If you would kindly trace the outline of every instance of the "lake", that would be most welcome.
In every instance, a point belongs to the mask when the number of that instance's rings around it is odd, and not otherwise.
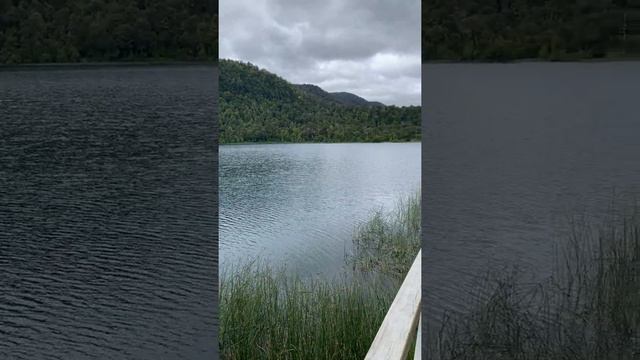
[[[352,236],[357,225],[367,220],[376,209],[391,210],[401,196],[410,195],[420,189],[420,143],[363,143],[359,144],[295,144],[225,145],[220,147],[220,250],[221,272],[255,259],[306,276],[320,275],[326,277],[339,275],[345,263],[345,252],[350,249]]]
[[[214,114],[217,97],[217,70],[211,66],[135,66],[64,68],[0,69],[0,273],[0,359],[87,359],[91,358],[134,359],[211,359],[217,356],[216,284],[217,274],[216,132]]]
[[[555,244],[568,235],[570,217],[581,217],[599,224],[614,197],[627,203],[640,195],[640,118],[638,114],[638,95],[640,91],[640,62],[600,62],[594,63],[441,64],[423,65],[423,174],[425,234],[423,249],[423,303],[426,323],[436,328],[444,310],[459,311],[465,308],[469,293],[490,268],[506,268],[515,264],[525,273],[524,281],[540,280],[551,272]]]

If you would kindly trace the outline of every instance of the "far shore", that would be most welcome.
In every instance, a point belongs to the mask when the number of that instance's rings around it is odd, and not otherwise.
[[[11,64],[0,64],[0,70],[7,69],[37,69],[60,68],[82,68],[105,67],[120,67],[143,66],[180,66],[203,65],[217,65],[217,60],[196,60],[190,61],[168,60],[157,60],[149,59],[151,60],[129,61],[94,61],[59,63],[33,63]]]
[[[630,56],[610,56],[599,58],[576,58],[556,59],[552,60],[539,58],[528,58],[504,60],[487,59],[465,60],[452,60],[448,59],[428,60],[423,60],[422,65],[435,64],[507,64],[530,63],[601,63],[624,62],[633,62],[640,61],[640,54],[636,55]]]
[[[356,141],[334,142],[275,142],[241,142],[223,143],[219,142],[219,146],[226,145],[275,145],[298,144],[354,144],[394,144],[417,143],[421,143],[421,140],[417,140],[401,141],[376,141],[378,142],[370,141]]]

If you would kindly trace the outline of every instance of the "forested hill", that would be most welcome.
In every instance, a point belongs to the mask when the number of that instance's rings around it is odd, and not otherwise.
[[[640,0],[423,0],[422,39],[423,61],[436,60],[492,60],[496,61],[522,59],[566,60],[600,58],[640,57]]]
[[[329,93],[316,86],[307,84],[303,86],[291,84],[278,76],[251,64],[229,60],[219,60],[219,67],[219,103],[220,143],[261,142],[349,142],[404,141],[419,140],[421,132],[420,121],[420,106],[397,107],[368,102],[360,97],[354,102],[353,94],[346,95],[351,100],[345,100],[345,93]]]
[[[217,21],[218,1],[208,0],[0,0],[0,64],[41,63],[95,61],[122,61],[161,60],[168,61],[217,60],[218,36]]]

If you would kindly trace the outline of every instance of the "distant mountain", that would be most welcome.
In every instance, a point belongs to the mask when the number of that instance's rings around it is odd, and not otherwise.
[[[294,86],[310,95],[317,97],[320,100],[328,103],[335,104],[343,104],[339,100],[334,97],[328,92],[316,85],[310,84],[299,84]]]
[[[379,102],[372,102],[349,92],[328,92],[316,85],[308,84],[300,84],[295,86],[308,93],[316,96],[325,101],[336,104],[355,106],[386,106]]]
[[[354,94],[347,92],[333,92],[329,94],[331,94],[333,98],[346,105],[363,106],[385,106],[383,103],[377,102],[368,101],[365,99]]]
[[[356,95],[345,92],[328,92],[315,85],[309,84],[294,85],[276,75],[249,63],[230,60],[220,60],[220,78],[219,82],[220,96],[220,143],[257,142],[362,142],[385,141],[411,141],[420,139],[420,106],[389,106],[376,102],[371,102]]]

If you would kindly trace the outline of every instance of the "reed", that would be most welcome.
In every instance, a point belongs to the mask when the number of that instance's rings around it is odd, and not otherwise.
[[[469,311],[461,314],[445,314],[441,327],[427,342],[431,359],[594,359],[640,359],[640,219],[635,209],[620,216],[610,216],[602,226],[594,227],[582,222],[573,222],[571,236],[556,250],[556,264],[552,276],[540,283],[533,285],[523,283],[518,269],[501,275],[491,274],[486,278]]]
[[[330,282],[323,280],[299,278],[284,271],[275,271],[267,266],[251,264],[225,278],[221,284],[220,304],[221,316],[221,326],[220,341],[222,357],[226,359],[363,359],[385,314],[395,294],[391,288],[367,281],[341,279]]]

